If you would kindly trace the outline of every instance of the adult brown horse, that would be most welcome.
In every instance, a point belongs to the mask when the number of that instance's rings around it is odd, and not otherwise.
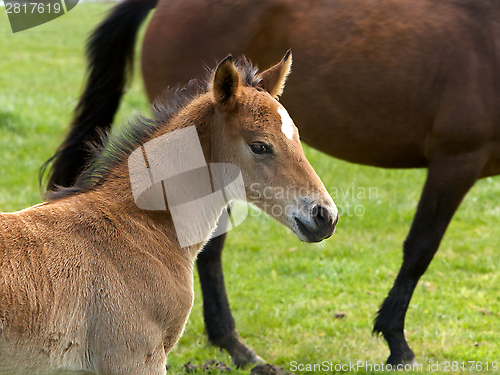
[[[0,214],[0,374],[42,374],[87,372],[106,375],[145,374],[166,374],[166,356],[182,334],[194,300],[193,268],[196,257],[212,234],[227,204],[257,190],[287,186],[298,193],[285,196],[260,194],[255,203],[288,227],[304,242],[319,242],[333,233],[338,217],[338,212],[330,196],[304,155],[297,130],[284,108],[276,99],[281,93],[292,62],[288,55],[281,62],[261,75],[246,61],[234,64],[230,56],[220,63],[209,82],[176,91],[166,103],[155,103],[155,117],[151,120],[140,118],[108,136],[103,147],[73,187],[60,189],[46,202],[18,212]],[[280,216],[271,208],[279,207]]]
[[[165,88],[204,74],[201,63],[209,64],[228,53],[245,54],[261,66],[269,66],[285,49],[292,48],[296,61],[294,71],[282,100],[294,118],[305,142],[330,155],[352,162],[387,168],[428,168],[428,174],[411,228],[403,247],[403,263],[393,286],[375,318],[374,333],[381,333],[387,341],[391,352],[388,362],[392,364],[413,360],[414,356],[404,337],[405,315],[415,287],[431,261],[450,221],[464,196],[479,178],[500,173],[500,3],[486,0],[318,0],[314,1],[286,0],[251,1],[159,0],[124,0],[94,33],[89,43],[90,71],[89,83],[77,110],[73,130],[61,150],[66,151],[55,161],[51,183],[70,184],[85,159],[82,140],[93,137],[96,128],[106,128],[110,126],[125,83],[126,61],[131,65],[135,34],[140,23],[153,7],[157,7],[146,32],[142,54],[142,69],[148,94],[151,100]],[[220,258],[224,237],[219,237],[199,257],[198,265],[204,298],[204,316],[210,341],[228,350],[236,363],[253,362],[258,358],[238,337],[225,295]]]

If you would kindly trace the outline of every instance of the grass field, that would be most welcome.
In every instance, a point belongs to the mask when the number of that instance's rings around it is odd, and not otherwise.
[[[385,170],[355,165],[336,160],[306,147],[306,154],[343,212],[334,237],[319,245],[308,245],[299,242],[291,232],[262,214],[253,215],[229,234],[224,257],[225,277],[233,312],[241,336],[266,360],[290,370],[292,361],[305,364],[326,361],[338,364],[360,361],[381,365],[389,354],[383,339],[371,336],[372,324],[376,311],[390,288],[400,265],[402,244],[410,225],[425,176],[425,170]],[[500,361],[500,299],[500,178],[488,178],[477,183],[458,211],[433,262],[417,288],[407,315],[407,338],[424,370],[420,373],[427,373],[429,364],[439,364],[439,372],[445,372],[444,361],[465,361],[466,372],[449,365],[450,373],[491,373],[491,361]],[[61,141],[82,86],[84,74],[83,48],[87,36],[111,5],[85,3],[78,6],[68,14],[49,23],[21,33],[12,34],[5,14],[0,15],[0,176],[0,210],[13,211],[41,202],[37,171]],[[201,291],[196,283],[196,301],[184,335],[168,358],[172,373],[182,372],[182,365],[187,362],[201,364],[212,358],[230,364],[230,356],[206,345],[201,310]],[[124,99],[117,121],[122,121],[134,111],[148,111],[139,74],[135,74],[133,85]],[[481,361],[482,369],[471,367],[467,361]],[[233,370],[234,374],[248,374],[248,370]],[[346,314],[343,318],[335,318],[338,312]]]

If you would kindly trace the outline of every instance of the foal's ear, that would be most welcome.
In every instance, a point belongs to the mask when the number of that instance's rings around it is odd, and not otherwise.
[[[221,61],[216,69],[213,80],[213,93],[215,101],[219,104],[227,106],[233,105],[236,99],[239,94],[240,78],[237,70],[233,63],[233,59],[231,55],[229,55],[222,61]]]
[[[288,50],[283,58],[280,63],[279,63],[260,74],[262,80],[260,84],[262,88],[268,92],[276,99],[282,94],[287,78],[291,71],[292,57],[291,50]]]

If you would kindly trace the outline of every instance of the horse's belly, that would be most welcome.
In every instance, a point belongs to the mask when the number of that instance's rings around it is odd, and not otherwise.
[[[384,168],[422,168],[427,166],[427,160],[420,144],[416,144],[411,140],[401,139],[394,141],[387,139],[377,138],[372,138],[373,142],[364,137],[348,136],[344,137],[336,136],[326,136],[323,138],[314,136],[309,137],[308,132],[304,132],[303,142],[333,157],[358,164]]]

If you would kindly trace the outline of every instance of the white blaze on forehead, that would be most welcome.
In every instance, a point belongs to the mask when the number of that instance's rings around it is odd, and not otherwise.
[[[294,126],[293,121],[286,110],[286,109],[280,106],[279,108],[278,106],[278,113],[280,116],[282,121],[282,125],[281,129],[282,131],[288,139],[292,140],[293,137],[295,133],[295,129]]]

